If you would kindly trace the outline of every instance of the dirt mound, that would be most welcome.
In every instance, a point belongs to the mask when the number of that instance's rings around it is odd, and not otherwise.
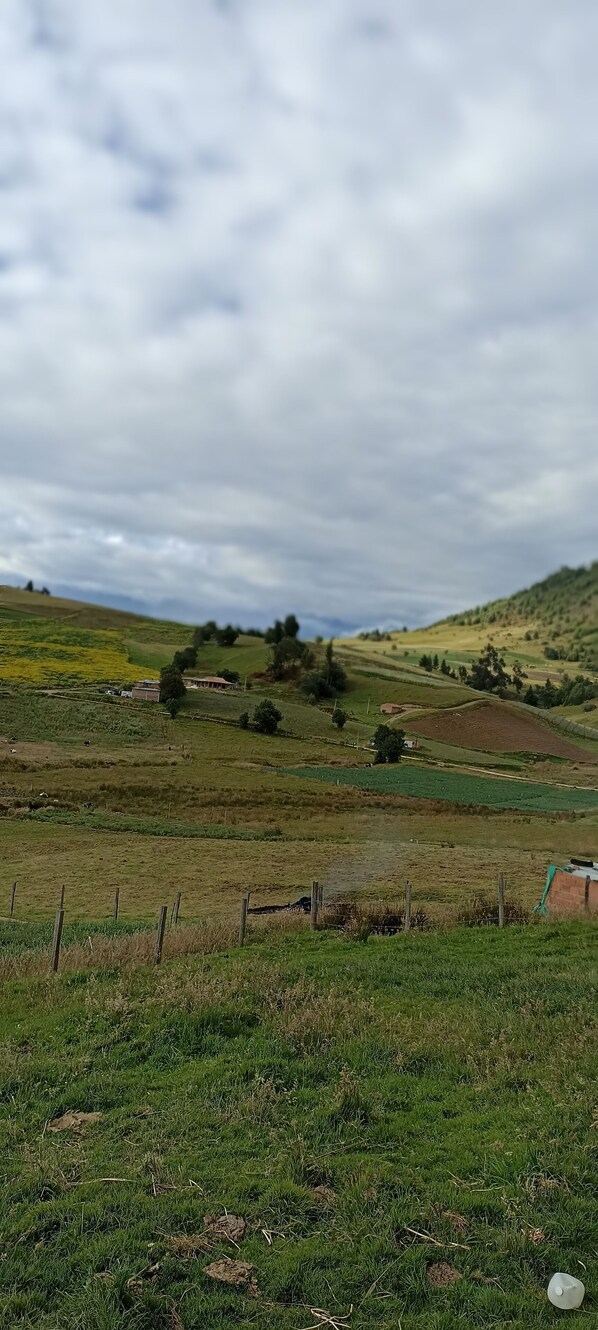
[[[545,754],[580,762],[594,762],[593,755],[556,734],[546,725],[523,711],[519,712],[495,702],[483,701],[479,705],[456,709],[410,722],[410,728],[420,736],[462,747],[491,752],[523,752]]]

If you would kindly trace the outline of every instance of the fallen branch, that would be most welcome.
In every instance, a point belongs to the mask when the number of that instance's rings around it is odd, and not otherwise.
[[[469,1245],[448,1241],[446,1242],[437,1240],[430,1235],[405,1225],[405,1231],[439,1248],[457,1248],[465,1250],[470,1250]]]
[[[316,1317],[316,1322],[312,1325],[307,1327],[303,1327],[302,1330],[322,1330],[322,1326],[329,1326],[333,1330],[350,1330],[349,1321],[352,1315],[353,1307],[352,1304],[347,1314],[332,1314],[322,1309],[313,1308],[309,1308],[310,1314]]]

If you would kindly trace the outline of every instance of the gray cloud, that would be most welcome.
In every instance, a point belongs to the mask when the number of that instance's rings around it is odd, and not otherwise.
[[[136,0],[110,7],[97,0],[5,0],[0,17],[0,579],[37,581],[201,618],[206,612],[262,621],[288,607],[321,624],[420,621],[515,588],[561,564],[596,557],[594,511],[598,494],[595,352],[598,281],[592,246],[598,223],[595,123],[598,100],[593,67],[598,14],[589,0],[565,13],[557,0],[506,1],[492,10],[456,0],[333,0],[288,6],[269,0],[224,3]]]

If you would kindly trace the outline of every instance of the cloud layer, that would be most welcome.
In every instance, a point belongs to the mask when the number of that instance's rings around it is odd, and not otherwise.
[[[0,580],[36,580],[201,618],[214,615],[261,622],[290,607],[313,624],[415,623],[513,589],[559,566],[598,557],[594,517],[598,492],[596,341],[598,308],[596,140],[598,10],[586,0],[565,11],[560,0],[509,0],[490,8],[453,0],[311,0],[292,6],[273,0],[121,0],[3,0],[0,17]]]

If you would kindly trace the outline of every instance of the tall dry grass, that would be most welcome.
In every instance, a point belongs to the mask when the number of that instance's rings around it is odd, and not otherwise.
[[[99,968],[117,968],[141,966],[153,963],[155,955],[156,935],[153,930],[145,930],[117,937],[100,934],[90,935],[85,943],[77,943],[63,949],[60,956],[60,972],[68,972]],[[206,954],[225,950],[238,942],[238,926],[225,922],[180,926],[167,932],[164,939],[163,960],[194,953]],[[50,951],[37,949],[0,960],[0,981],[41,976],[46,975],[50,967]]]

